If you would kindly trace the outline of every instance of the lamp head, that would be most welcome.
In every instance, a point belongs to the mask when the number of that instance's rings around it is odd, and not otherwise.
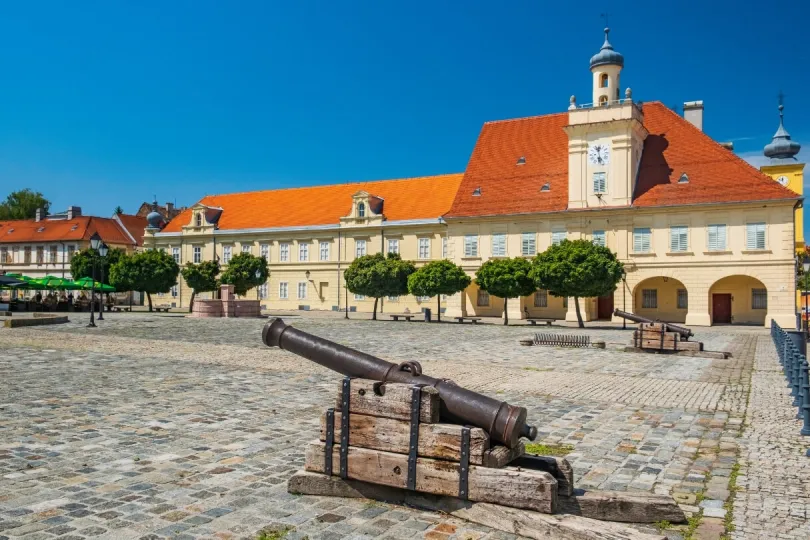
[[[107,256],[109,247],[105,243],[101,243],[101,244],[98,249],[99,253],[102,258]]]
[[[810,272],[810,261],[806,260],[803,263],[803,269],[805,273],[806,273]]]
[[[94,250],[98,250],[100,245],[102,241],[102,239],[98,233],[94,232],[92,236],[90,238],[90,247]]]
[[[261,270],[257,269],[255,273],[256,280],[261,278]]]
[[[308,269],[305,273],[305,276],[308,281],[309,279],[311,274],[309,270]]]

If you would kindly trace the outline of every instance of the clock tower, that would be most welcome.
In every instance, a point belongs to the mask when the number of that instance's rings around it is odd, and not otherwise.
[[[619,86],[619,76],[624,64],[624,57],[613,48],[608,39],[609,29],[605,28],[605,42],[598,53],[590,59],[590,70],[593,76],[593,104],[577,107],[573,96],[569,110],[568,125],[564,128],[569,138],[569,193],[568,208],[597,208],[607,206],[627,206],[631,204],[634,186],[644,142],[647,132],[643,125],[643,112],[640,105],[633,103],[630,88],[620,99]]]
[[[771,177],[785,187],[790,189],[799,195],[803,195],[803,170],[805,164],[798,161],[797,155],[801,149],[800,143],[791,140],[791,136],[784,127],[784,106],[780,103],[779,108],[780,122],[778,128],[771,141],[764,149],[764,155],[769,158],[769,163],[761,167],[761,171]],[[802,209],[798,208],[796,212],[796,224],[795,235],[796,251],[804,252],[803,223]]]

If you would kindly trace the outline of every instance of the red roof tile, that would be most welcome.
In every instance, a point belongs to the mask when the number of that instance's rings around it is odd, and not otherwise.
[[[230,230],[256,228],[290,227],[337,224],[341,218],[351,213],[352,195],[360,191],[365,191],[384,200],[382,214],[390,221],[438,218],[447,212],[458,188],[463,174],[451,174],[437,176],[297,188],[207,196],[201,200],[200,204],[224,209],[218,223],[219,230]],[[161,232],[179,232],[190,223],[192,210],[186,209],[169,223]]]
[[[143,245],[143,241],[144,231],[147,225],[147,221],[145,217],[136,215],[118,214],[118,217],[125,228],[134,239],[136,241],[136,245],[141,246]]]
[[[483,127],[469,162],[458,192],[447,217],[555,212],[567,210],[568,190],[568,137],[562,128],[568,124],[568,113],[485,123]],[[644,104],[645,126],[650,134],[645,142],[633,206],[659,206],[683,204],[733,202],[760,200],[795,199],[795,194],[777,183],[716,142],[662,104],[655,102]],[[677,182],[685,171],[690,181],[684,184]],[[520,156],[525,157],[525,164],[517,165]],[[547,191],[540,191],[546,182],[551,188]],[[480,188],[480,196],[472,195]]]
[[[112,218],[106,218],[91,216],[79,216],[70,220],[62,219],[45,219],[38,222],[34,220],[20,220],[0,221],[0,244],[11,243],[57,242],[64,241],[87,241],[94,232],[98,232],[105,243],[112,245],[133,245],[133,240],[119,224]]]

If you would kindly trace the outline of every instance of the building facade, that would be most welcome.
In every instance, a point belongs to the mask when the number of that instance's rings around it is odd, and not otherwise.
[[[257,293],[275,308],[371,310],[372,300],[347,296],[341,272],[358,255],[395,250],[418,263],[448,257],[472,275],[487,259],[520,256],[530,258],[560,240],[585,238],[609,247],[626,266],[626,277],[611,297],[579,299],[585,320],[611,319],[614,308],[688,325],[736,323],[767,324],[773,319],[783,325],[794,325],[796,211],[802,197],[751,166],[702,132],[702,102],[690,103],[684,119],[658,102],[636,103],[629,88],[621,93],[620,78],[625,59],[609,44],[607,30],[602,48],[591,60],[592,103],[580,106],[572,95],[567,112],[485,123],[463,175],[207,197],[169,223],[163,230],[146,231],[145,245],[171,251],[181,263],[217,258],[225,265],[232,254],[245,249],[268,258],[272,277]],[[574,299],[556,298],[545,290],[508,304],[510,319],[537,317],[576,320]],[[447,315],[501,316],[504,302],[479,290],[473,282],[467,290],[445,300]],[[399,298],[383,302],[386,312],[434,306],[429,299]],[[177,292],[178,305],[186,305],[190,293],[182,284]]]

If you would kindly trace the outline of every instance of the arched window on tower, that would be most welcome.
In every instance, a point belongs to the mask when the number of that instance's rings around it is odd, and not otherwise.
[[[606,73],[602,73],[600,77],[600,87],[605,88],[607,88],[609,84],[608,81],[608,76]]]
[[[601,95],[599,99],[599,106],[607,106],[608,104],[608,97],[604,95]]]
[[[195,225],[198,227],[202,226],[202,215],[201,213],[197,213],[195,219]]]
[[[365,217],[365,204],[361,202],[361,203],[358,204],[358,217],[362,218]]]

